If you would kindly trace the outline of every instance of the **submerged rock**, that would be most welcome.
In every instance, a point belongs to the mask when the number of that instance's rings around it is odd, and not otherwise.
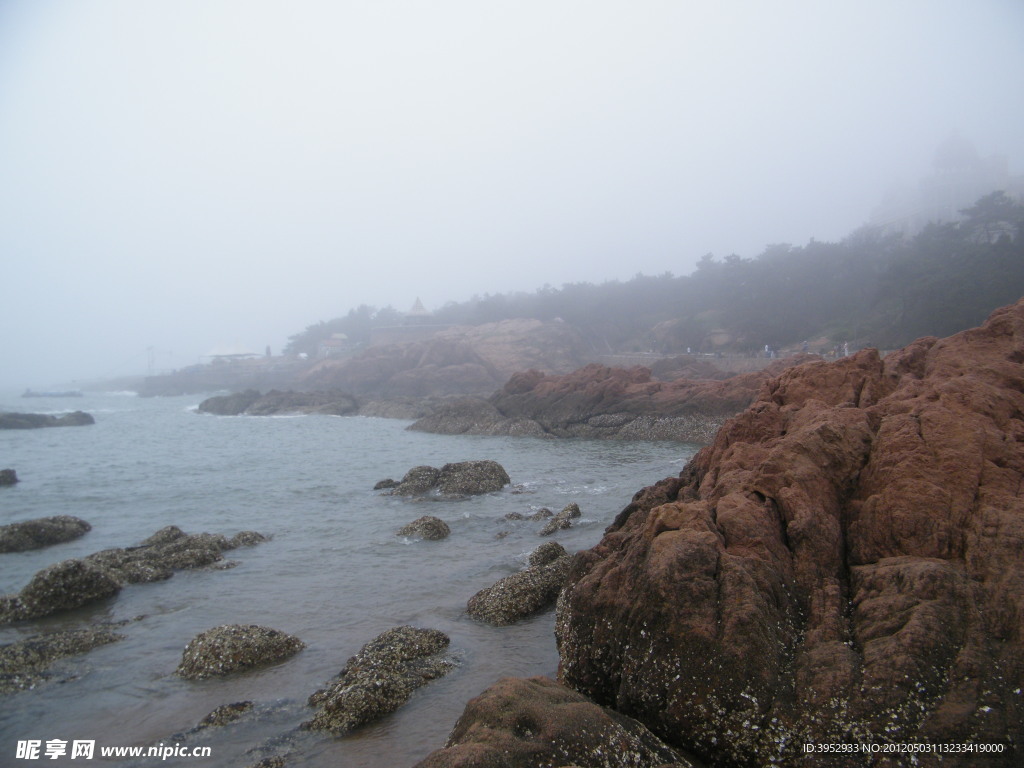
[[[436,517],[430,516],[423,516],[401,528],[395,535],[413,537],[418,537],[429,540],[438,540],[446,538],[450,533],[450,528],[445,522]]]
[[[62,515],[8,524],[0,527],[0,553],[27,551],[77,539],[92,529],[89,523],[77,517]]]
[[[454,667],[453,662],[439,655],[451,642],[446,634],[438,630],[400,626],[386,631],[368,643],[349,661],[333,683],[310,696],[308,704],[318,709],[313,718],[303,726],[310,729],[330,731],[336,735],[344,735],[397,709],[408,700],[414,690],[447,673]]]
[[[993,743],[1007,745],[1007,751],[980,762],[1013,765],[1012,745],[1024,744],[1021,692],[1024,681],[1024,428],[1024,300],[994,313],[983,326],[942,340],[924,338],[883,358],[870,349],[832,363],[808,363],[769,381],[751,407],[725,425],[679,474],[637,494],[594,549],[578,554],[558,604],[556,624],[561,678],[568,685],[645,723],[671,743],[688,749],[715,765],[835,765],[835,754],[803,755],[801,744]],[[942,765],[963,768],[980,764],[976,754],[942,754]]]
[[[8,468],[0,470],[0,487],[7,486],[13,486],[19,481],[15,470]]]
[[[540,611],[553,607],[566,580],[571,560],[564,548],[556,542],[548,542],[531,552],[528,568],[506,577],[475,594],[467,603],[467,613],[473,618],[495,625],[508,625]]]
[[[75,411],[60,415],[6,412],[0,414],[0,429],[28,429],[48,427],[75,426],[93,425],[96,421],[90,414],[80,411]]]
[[[124,637],[107,629],[91,628],[87,629],[60,631],[41,635],[0,647],[0,694],[7,694],[32,688],[49,676],[48,667],[61,658],[81,654],[100,646],[120,640]]]
[[[409,496],[423,495],[434,492],[447,496],[457,496],[476,495],[499,491],[511,482],[507,473],[499,463],[491,460],[477,460],[445,464],[441,469],[423,465],[411,468],[396,486],[390,486],[392,495]]]
[[[181,662],[175,672],[180,677],[194,680],[223,676],[264,666],[286,659],[306,647],[300,639],[275,629],[254,625],[223,625],[200,633],[185,647]]]
[[[175,526],[167,526],[135,547],[107,549],[83,558],[68,560],[38,572],[18,595],[0,596],[0,624],[20,620],[37,618],[84,605],[114,595],[126,584],[151,582],[170,578],[174,571],[218,565],[223,558],[222,552],[240,545],[251,545],[267,538],[253,531],[240,532],[231,541],[219,534],[186,534]]]
[[[238,720],[253,710],[255,706],[253,701],[243,701],[220,706],[216,708],[203,718],[199,722],[193,731],[197,731],[212,727],[222,727]]]
[[[578,768],[700,768],[697,764],[667,745],[639,722],[612,710],[601,707],[580,694],[544,677],[528,678],[503,678],[468,703],[443,747],[416,764],[415,768],[532,768],[536,766],[574,766]]]
[[[208,413],[216,415],[242,415],[261,416],[298,413],[305,414],[345,415],[355,413],[358,409],[358,404],[352,396],[338,391],[323,391],[317,392],[272,390],[264,394],[254,390],[247,390],[243,392],[209,398],[200,403],[197,410],[202,413]]]
[[[564,507],[561,511],[549,519],[543,528],[539,531],[539,535],[545,536],[553,533],[561,529],[567,529],[571,527],[571,520],[581,516],[581,512],[577,503],[573,502]]]

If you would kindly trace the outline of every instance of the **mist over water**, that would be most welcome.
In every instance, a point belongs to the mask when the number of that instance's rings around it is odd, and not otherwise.
[[[479,295],[662,274],[689,274],[703,254],[757,256],[768,244],[837,240],[865,223],[892,186],[914,187],[929,171],[938,145],[954,133],[972,142],[982,156],[999,155],[1019,174],[1024,146],[1024,37],[1024,5],[1009,0],[830,3],[694,3],[526,2],[500,7],[467,2],[407,3],[249,2],[94,0],[55,4],[10,0],[0,6],[0,241],[6,290],[0,309],[6,344],[0,381],[14,389],[184,367],[215,353],[281,351],[289,335],[362,304],[407,310],[419,296],[429,310]]]
[[[253,699],[264,713],[258,720],[180,740],[182,744],[212,746],[211,768],[247,765],[260,757],[247,752],[311,717],[304,700],[338,673],[350,656],[380,632],[405,623],[448,632],[459,668],[422,688],[398,712],[344,740],[309,733],[292,735],[298,755],[288,763],[313,768],[354,765],[376,768],[410,765],[441,745],[468,700],[502,676],[555,675],[557,663],[551,612],[505,628],[482,625],[464,616],[466,601],[478,590],[525,566],[527,554],[549,538],[536,535],[541,522],[504,520],[504,514],[579,503],[584,516],[553,537],[571,551],[591,546],[639,488],[678,472],[693,449],[687,445],[439,436],[405,430],[406,422],[358,417],[213,417],[193,412],[199,398],[140,399],[122,393],[48,402],[51,409],[82,408],[96,417],[94,426],[0,431],[0,463],[16,468],[21,482],[0,492],[0,518],[8,522],[58,514],[78,515],[94,526],[82,539],[37,551],[0,555],[0,593],[18,592],[37,571],[57,561],[113,547],[131,546],[170,523],[189,533],[257,530],[273,540],[224,554],[239,565],[227,570],[182,571],[163,582],[126,586],[116,598],[71,613],[0,629],[0,644],[43,632],[142,617],[117,629],[126,639],[59,663],[56,681],[5,698],[0,725],[0,754],[12,756],[18,739],[95,739],[98,745],[167,745],[219,705]],[[260,624],[298,635],[309,647],[275,667],[219,680],[188,682],[173,675],[185,645],[199,632],[225,623]],[[480,458],[497,459],[509,472],[514,486],[500,493],[458,501],[422,501],[384,496],[370,489],[382,477],[401,477],[411,466]],[[427,513],[444,519],[453,530],[449,538],[435,542],[396,537],[397,528]],[[21,403],[11,394],[0,398],[0,410],[13,410]]]

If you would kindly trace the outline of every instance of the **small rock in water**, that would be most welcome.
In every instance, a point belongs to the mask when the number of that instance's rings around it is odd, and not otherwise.
[[[27,551],[77,539],[92,529],[89,523],[77,517],[65,515],[46,517],[0,526],[0,553]]]
[[[344,735],[397,709],[408,700],[414,690],[447,673],[454,667],[453,662],[438,655],[450,644],[449,636],[438,630],[401,626],[386,631],[367,644],[352,658],[329,688],[319,690],[310,696],[308,703],[319,710],[303,727],[314,730],[326,730],[338,735]]]
[[[445,522],[436,517],[430,516],[423,516],[399,529],[396,535],[413,537],[414,536],[429,540],[438,540],[446,538],[450,533],[450,528]]]
[[[33,637],[0,647],[0,695],[33,688],[49,676],[47,669],[55,660],[84,653],[96,647],[121,640],[124,636],[102,628],[59,631]]]
[[[573,502],[564,507],[560,512],[550,519],[540,531],[539,535],[549,535],[560,529],[567,529],[571,527],[571,519],[577,518],[581,516],[581,512],[577,503]]]
[[[237,672],[245,671],[286,659],[306,647],[301,640],[278,630],[256,625],[222,625],[197,635],[186,647],[176,673],[186,679],[200,679],[223,676]]]
[[[216,708],[203,718],[197,725],[195,730],[199,730],[210,727],[221,727],[236,721],[247,713],[253,710],[255,704],[251,701],[243,701],[224,705]]]
[[[12,486],[18,482],[16,471],[13,469],[8,468],[6,469],[0,470],[0,486]]]
[[[473,618],[498,626],[511,624],[537,612],[553,606],[567,577],[571,559],[563,547],[556,542],[547,542],[532,552],[529,559],[530,566],[526,569],[501,579],[491,586],[477,592],[467,603],[467,613]]]

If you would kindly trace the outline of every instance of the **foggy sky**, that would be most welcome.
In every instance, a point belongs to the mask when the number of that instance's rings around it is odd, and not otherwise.
[[[146,372],[151,347],[159,369],[190,365],[213,351],[281,349],[288,336],[363,303],[406,310],[418,296],[429,309],[482,294],[664,273],[688,274],[702,254],[756,256],[769,243],[838,240],[865,222],[892,183],[912,184],[929,173],[935,147],[954,132],[970,140],[982,155],[1005,154],[1014,173],[1024,172],[1024,4],[1016,0],[820,2],[577,1],[465,2],[190,0],[0,0],[0,387],[44,387],[77,379]]]

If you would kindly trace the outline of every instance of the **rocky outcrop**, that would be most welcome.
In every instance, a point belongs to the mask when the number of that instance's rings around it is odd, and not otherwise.
[[[270,665],[290,657],[307,646],[300,639],[275,629],[254,625],[222,625],[198,634],[186,647],[175,673],[184,679],[197,680],[228,675]]]
[[[8,524],[0,527],[0,553],[15,552],[39,549],[44,547],[77,539],[89,531],[91,527],[89,523],[77,517],[62,515]]]
[[[508,625],[541,611],[553,607],[567,576],[571,559],[562,546],[554,542],[549,542],[535,549],[529,558],[530,565],[525,569],[503,578],[491,586],[479,591],[467,602],[467,613],[473,618],[494,625]]]
[[[59,631],[33,637],[0,647],[0,695],[33,688],[50,675],[49,668],[55,661],[69,656],[81,654],[100,646],[120,640],[124,637],[105,628],[84,629]]]
[[[19,481],[15,470],[8,468],[0,470],[0,487],[7,486],[13,486]]]
[[[358,404],[352,396],[339,391],[316,392],[282,391],[272,390],[262,395],[257,390],[248,390],[228,395],[211,397],[201,402],[196,410],[202,413],[209,413],[215,415],[239,415],[262,416],[282,414],[300,414],[351,415],[357,412]]]
[[[315,365],[304,377],[301,383],[304,388],[335,388],[376,399],[476,394],[485,396],[498,388],[515,372],[532,368],[557,373],[567,373],[585,362],[590,352],[578,332],[563,322],[515,319],[475,326],[448,327],[420,340],[371,347],[353,358],[341,360],[325,360]]]
[[[347,664],[333,684],[311,695],[307,703],[318,710],[313,718],[303,724],[305,728],[330,731],[336,735],[344,735],[395,710],[407,701],[413,691],[430,681],[447,674],[455,665],[441,654],[450,642],[447,635],[438,630],[401,626],[386,631],[364,646]]]
[[[396,483],[389,479],[378,482],[375,488],[389,489],[385,493],[402,496],[418,496],[426,494],[437,494],[445,496],[461,496],[485,494],[499,491],[511,482],[506,470],[497,462],[490,460],[477,460],[445,464],[441,469],[424,465],[418,466],[409,470],[400,482]]]
[[[396,534],[400,536],[422,538],[428,540],[438,540],[446,538],[450,533],[450,528],[445,522],[436,517],[430,516],[423,516],[399,529]]]
[[[563,683],[642,722],[673,746],[687,748],[714,766],[856,766],[904,764],[879,754],[802,754],[801,744],[1003,744],[1004,752],[983,757],[985,766],[1014,766],[1024,739],[1024,546],[1024,301],[994,313],[984,326],[943,340],[924,338],[882,359],[871,349],[833,363],[812,363],[785,371],[766,385],[750,408],[729,422],[680,474],[638,493],[595,548],[577,556],[558,605],[556,627]],[[918,765],[977,766],[976,754],[917,754]]]
[[[443,748],[416,764],[415,768],[534,768],[538,766],[574,766],[578,768],[695,768],[700,766],[659,739],[640,723],[615,711],[598,706],[577,693],[543,676],[527,679],[503,678],[468,703]]]
[[[48,567],[37,573],[19,594],[0,596],[0,624],[21,620],[38,618],[79,607],[117,594],[125,584],[149,582],[170,578],[175,570],[193,569],[217,564],[224,558],[221,552],[267,540],[260,533],[243,531],[230,540],[219,534],[186,534],[175,526],[167,526],[135,547],[103,550],[81,559],[69,559]]]
[[[595,439],[675,440],[708,444],[725,420],[749,406],[767,379],[790,366],[817,359],[811,355],[779,361],[760,370],[723,379],[655,381],[647,367],[613,368],[595,363],[566,375],[554,376],[532,370],[514,374],[500,390],[487,399],[465,398],[438,405],[432,414],[416,421],[409,429],[444,434],[475,434],[525,436],[572,437]]]
[[[58,415],[8,412],[0,414],[0,429],[28,429],[48,427],[93,425],[95,421],[91,415],[82,411],[75,411],[66,414]]]

